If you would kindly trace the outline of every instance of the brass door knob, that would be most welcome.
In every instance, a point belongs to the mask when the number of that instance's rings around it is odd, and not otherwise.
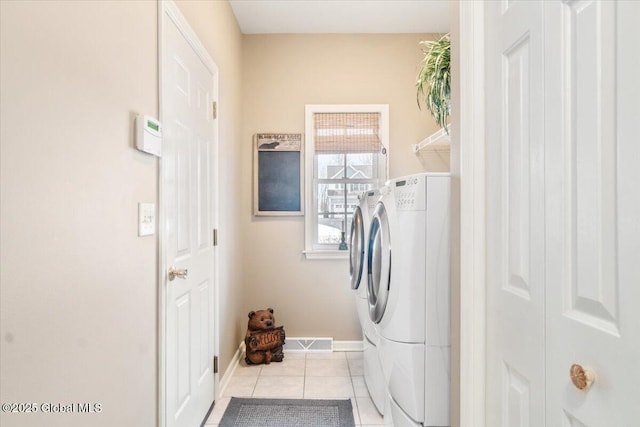
[[[570,369],[570,375],[572,382],[577,389],[581,390],[585,390],[589,388],[595,379],[595,375],[591,371],[584,369],[581,365],[577,364],[573,364]]]
[[[186,279],[186,278],[188,274],[188,270],[186,269],[176,269],[175,267],[171,266],[168,271],[168,278],[171,282],[172,281],[177,277],[177,278]]]

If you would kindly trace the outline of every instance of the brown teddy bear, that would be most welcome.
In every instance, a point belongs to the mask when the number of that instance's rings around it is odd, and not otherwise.
[[[284,359],[283,349],[283,345],[285,341],[285,333],[283,327],[275,327],[274,311],[271,307],[265,310],[251,311],[247,314],[249,318],[248,327],[245,338],[246,352],[245,360],[247,364],[268,364],[272,362],[280,362]]]

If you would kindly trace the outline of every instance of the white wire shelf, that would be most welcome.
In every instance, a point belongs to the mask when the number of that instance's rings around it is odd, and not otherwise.
[[[417,153],[423,150],[432,150],[437,151],[442,150],[449,149],[451,141],[450,135],[443,128],[438,131],[423,140],[417,144],[412,144],[413,152]],[[449,124],[449,129],[451,126]]]

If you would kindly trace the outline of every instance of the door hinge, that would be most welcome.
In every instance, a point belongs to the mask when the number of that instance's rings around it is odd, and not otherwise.
[[[215,101],[213,101],[212,106],[212,115],[213,119],[217,119],[217,102]]]
[[[215,229],[213,229],[213,246],[217,246],[218,244],[218,232],[217,228]]]
[[[213,361],[213,373],[218,373],[218,356],[214,356]]]

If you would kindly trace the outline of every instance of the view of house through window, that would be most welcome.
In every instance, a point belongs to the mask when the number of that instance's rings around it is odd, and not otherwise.
[[[317,244],[331,244],[336,245],[340,243],[343,231],[348,232],[352,214],[358,205],[358,196],[362,193],[377,186],[378,154],[372,153],[348,153],[320,154],[316,153],[315,160],[317,175],[316,183],[317,193],[317,211],[318,217]]]
[[[358,196],[366,191],[380,186],[386,179],[386,150],[381,140],[380,131],[381,111],[366,111],[366,106],[362,106],[363,111],[351,112],[313,112],[312,150],[313,162],[313,210],[306,215],[314,215],[312,226],[313,232],[313,249],[338,249],[342,239],[348,241],[350,224],[352,215],[359,203]]]

